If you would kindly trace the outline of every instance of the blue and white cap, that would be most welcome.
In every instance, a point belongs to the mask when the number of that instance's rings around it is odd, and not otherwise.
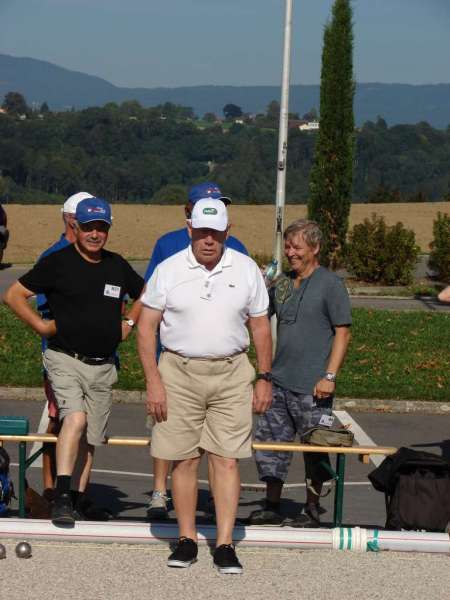
[[[75,216],[77,221],[82,224],[94,221],[103,221],[111,225],[112,221],[111,209],[109,203],[105,200],[101,198],[92,197],[84,200],[78,203]]]

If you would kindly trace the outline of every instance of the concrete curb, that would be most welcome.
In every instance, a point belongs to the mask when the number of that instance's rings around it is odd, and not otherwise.
[[[363,399],[337,398],[334,403],[334,410],[345,410],[353,412],[407,414],[450,415],[450,401],[444,402],[412,400]],[[46,400],[44,390],[40,388],[12,387],[0,387],[0,401],[24,401],[22,400],[43,402]],[[113,390],[113,402],[117,404],[145,404],[145,392],[141,391]]]

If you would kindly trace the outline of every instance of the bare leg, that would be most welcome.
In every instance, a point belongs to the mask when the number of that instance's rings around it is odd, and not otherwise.
[[[153,458],[153,464],[154,484],[153,489],[159,491],[164,494],[166,494],[167,486],[167,481],[170,468],[171,464],[171,461],[166,460],[158,458]]]
[[[87,440],[84,434],[80,440],[78,455],[73,473],[71,483],[71,488],[76,491],[83,492],[85,491],[89,482],[90,474],[92,466],[95,447],[87,443]]]
[[[208,460],[212,462],[214,475],[213,486],[216,512],[217,532],[217,545],[228,544],[232,543],[232,533],[234,528],[240,493],[240,478],[238,460],[224,457],[209,453]]]
[[[56,447],[57,475],[72,475],[78,455],[80,440],[86,429],[86,414],[83,412],[75,412],[66,416],[63,420]]]
[[[56,473],[56,465],[55,444],[51,443],[43,444],[43,456],[42,454],[43,461],[42,465],[43,481],[43,486],[44,490],[53,490],[55,485]],[[46,432],[51,434],[58,435],[60,428],[59,419],[50,417]]]
[[[195,519],[197,504],[197,476],[200,457],[179,461],[174,461],[172,471],[172,489],[173,501],[179,527],[179,537],[187,537],[197,541],[197,533]]]
[[[208,469],[208,478],[210,494],[210,501],[213,501],[214,497],[214,470],[213,461],[210,460],[208,455],[208,463],[207,461]]]

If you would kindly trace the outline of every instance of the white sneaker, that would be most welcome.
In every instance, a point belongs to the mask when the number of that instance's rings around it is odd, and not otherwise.
[[[155,490],[152,494],[147,511],[147,517],[151,520],[163,520],[168,518],[168,514],[167,503],[169,499],[166,493],[160,492],[162,491]]]

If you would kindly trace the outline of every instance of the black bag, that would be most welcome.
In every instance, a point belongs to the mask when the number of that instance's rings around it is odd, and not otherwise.
[[[386,458],[380,466],[368,475],[369,479],[375,488],[385,494],[387,518],[385,528],[391,530],[413,530],[444,531],[450,522],[450,461],[431,453],[412,450],[408,448],[400,448],[395,454]]]
[[[10,503],[12,498],[15,498],[14,491],[14,487],[9,475],[10,457],[6,450],[2,447],[0,447],[0,517],[6,516],[8,513]]]

